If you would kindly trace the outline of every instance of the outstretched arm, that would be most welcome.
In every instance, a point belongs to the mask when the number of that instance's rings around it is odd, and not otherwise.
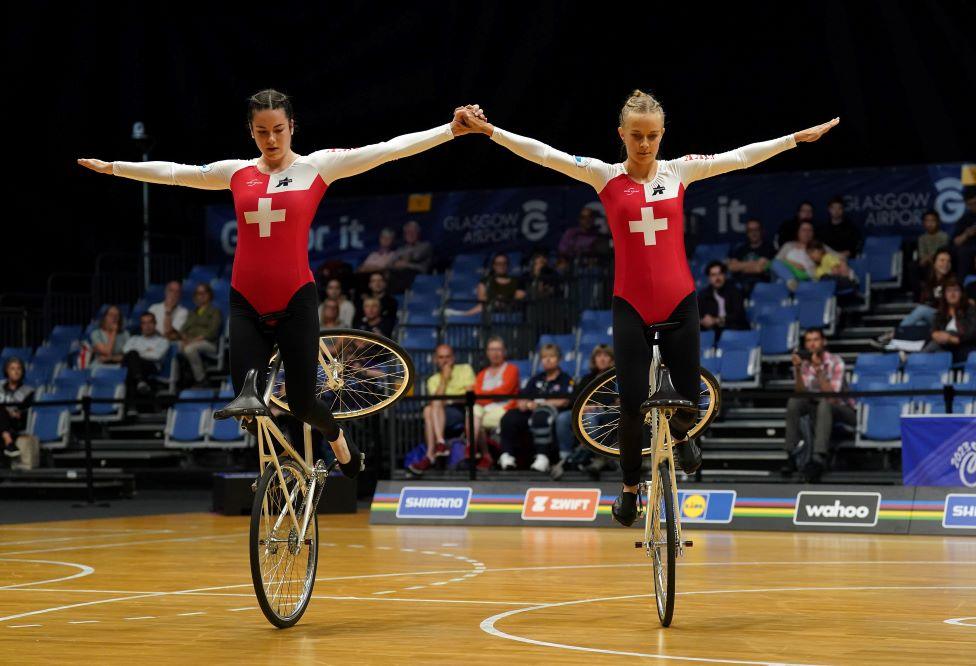
[[[186,186],[198,189],[217,190],[229,188],[232,174],[248,162],[240,160],[226,160],[200,166],[187,165],[170,162],[155,161],[151,162],[106,162],[96,159],[79,159],[78,164],[100,173],[119,176],[149,183]]]
[[[687,185],[693,182],[739,169],[747,168],[766,160],[786,150],[796,147],[798,142],[813,142],[839,123],[839,117],[829,122],[772,140],[750,144],[728,152],[712,155],[687,155],[675,161],[683,183]]]
[[[463,134],[474,132],[466,123],[465,118],[484,117],[476,104],[465,107],[458,107],[451,122],[425,131],[402,135],[384,142],[349,150],[337,149],[323,150],[312,153],[309,157],[326,183],[359,174],[391,161],[423,152]]]

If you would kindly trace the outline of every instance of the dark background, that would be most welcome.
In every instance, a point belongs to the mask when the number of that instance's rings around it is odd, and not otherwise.
[[[96,175],[75,165],[77,156],[136,161],[140,153],[130,137],[133,121],[142,120],[155,141],[152,158],[191,163],[257,155],[245,128],[245,99],[256,90],[274,86],[294,96],[298,126],[296,151],[361,145],[447,122],[455,105],[478,101],[495,123],[578,154],[617,160],[616,116],[622,101],[635,86],[657,94],[668,115],[662,157],[692,152],[715,152],[756,140],[771,138],[840,116],[843,124],[825,139],[756,168],[777,171],[951,161],[976,158],[976,4],[962,1],[735,3],[603,4],[614,11],[595,13],[595,3],[384,3],[232,5],[21,5],[4,17],[6,187],[2,292],[42,291],[51,271],[92,271],[96,254],[108,250],[138,252],[141,233],[141,187],[135,182]],[[565,183],[564,177],[518,159],[477,135],[337,184],[327,197],[418,191]],[[181,236],[199,246],[204,205],[229,201],[229,193],[151,186],[152,231]]]

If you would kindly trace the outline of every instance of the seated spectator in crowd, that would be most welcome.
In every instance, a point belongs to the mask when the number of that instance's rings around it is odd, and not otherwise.
[[[781,248],[787,243],[797,240],[799,228],[802,223],[807,222],[812,223],[814,216],[814,211],[812,203],[805,201],[800,203],[794,217],[783,222],[780,226],[774,239],[774,244],[776,248]]]
[[[733,248],[728,261],[728,267],[733,275],[746,289],[748,294],[757,282],[768,280],[768,275],[771,263],[776,253],[771,243],[765,240],[762,226],[759,220],[751,219],[746,221],[746,240]]]
[[[360,330],[369,331],[387,337],[391,337],[396,321],[382,315],[381,304],[379,299],[372,297],[366,297],[363,302],[363,315],[355,328]]]
[[[386,227],[381,230],[379,237],[379,247],[368,255],[361,265],[356,270],[357,273],[368,273],[378,271],[385,271],[391,268],[396,257],[394,248],[395,236],[395,232],[392,228]]]
[[[123,350],[123,365],[127,368],[126,381],[126,396],[130,397],[137,393],[144,395],[150,393],[151,389],[149,380],[161,371],[160,363],[165,356],[169,348],[170,342],[157,331],[155,315],[151,312],[145,312],[140,317],[140,335],[131,337],[126,343]]]
[[[486,344],[486,355],[489,365],[480,371],[476,376],[474,392],[480,395],[515,395],[519,393],[520,379],[518,367],[506,362],[507,351],[504,341],[498,335],[489,338]],[[487,469],[492,466],[492,459],[488,451],[486,439],[487,433],[498,428],[506,411],[515,405],[513,400],[494,401],[489,398],[482,398],[476,401],[474,419],[476,438],[480,446],[481,459],[478,464],[478,468]]]
[[[922,222],[924,231],[918,238],[917,244],[918,256],[918,266],[923,271],[927,271],[931,267],[936,251],[949,247],[949,238],[945,231],[940,230],[941,221],[937,211],[929,210],[924,213]]]
[[[92,332],[90,338],[92,353],[92,366],[120,364],[123,357],[123,348],[129,338],[129,333],[124,328],[120,309],[114,305],[109,305],[101,320],[99,327]]]
[[[959,279],[964,280],[967,275],[973,273],[974,260],[976,256],[976,187],[968,187],[963,189],[966,211],[956,223],[952,243],[955,253],[954,259],[959,272]]]
[[[834,420],[851,425],[857,423],[853,400],[846,398],[809,398],[802,394],[809,392],[839,392],[844,390],[844,360],[826,350],[826,341],[821,329],[812,328],[804,332],[802,339],[803,350],[792,354],[795,380],[795,396],[790,398],[787,404],[785,444],[788,454],[807,482],[815,482],[826,468],[832,429]],[[802,432],[801,421],[802,416],[811,416],[811,431],[805,438]],[[805,440],[803,448],[799,448],[801,439]]]
[[[334,300],[326,298],[321,304],[319,308],[320,325],[320,329],[324,330],[329,329],[342,328],[343,326],[339,318],[339,304]]]
[[[838,283],[838,287],[850,287],[853,283],[853,272],[841,255],[827,254],[824,243],[814,239],[807,246],[807,252],[815,267],[811,276],[813,280],[831,279]]]
[[[158,331],[168,340],[176,341],[180,339],[180,331],[185,323],[188,313],[187,309],[181,305],[182,295],[182,287],[180,281],[171,281],[165,286],[164,300],[150,306],[148,310],[155,316]]]
[[[189,366],[194,384],[202,386],[207,378],[201,354],[214,355],[217,351],[217,342],[222,328],[222,313],[213,303],[213,291],[209,284],[199,283],[194,290],[194,300],[195,308],[189,313],[181,331],[180,346],[180,356]]]
[[[365,298],[374,298],[378,300],[380,304],[380,315],[386,320],[396,322],[399,304],[395,298],[387,292],[387,281],[384,275],[378,272],[375,272],[369,276],[368,288],[368,292],[362,296],[355,319],[359,323],[364,315],[363,306]]]
[[[8,357],[4,363],[4,382],[0,388],[0,404],[5,405],[20,403],[25,405],[17,406],[0,407],[0,434],[4,448],[4,454],[10,458],[20,457],[20,451],[16,445],[17,436],[25,429],[28,407],[33,398],[34,389],[24,383],[25,371],[24,361],[17,357]]]
[[[857,226],[844,215],[844,203],[840,197],[833,197],[828,204],[828,220],[816,230],[817,239],[826,245],[832,248],[844,259],[849,259],[857,256],[863,244],[863,237]]]
[[[460,313],[466,315],[480,313],[484,311],[486,307],[493,311],[511,311],[515,309],[517,303],[523,301],[527,296],[518,278],[509,275],[509,258],[504,254],[496,254],[492,260],[492,267],[485,279],[477,285],[476,291],[478,303],[468,310]]]
[[[571,400],[567,398],[545,398],[540,396],[571,393],[574,386],[572,378],[560,368],[559,362],[562,356],[560,348],[554,344],[545,344],[540,351],[541,371],[531,378],[519,394],[534,397],[517,400],[514,408],[508,410],[501,420],[501,443],[503,452],[499,458],[499,469],[508,470],[516,468],[515,452],[522,438],[532,432],[536,456],[530,466],[533,470],[544,473],[549,471],[550,463],[548,452],[559,412],[570,408]]]
[[[571,260],[579,258],[599,256],[608,254],[609,248],[606,236],[600,233],[596,223],[596,214],[590,207],[584,207],[579,211],[578,226],[567,229],[561,237],[558,247],[558,251],[561,256]]]
[[[351,328],[356,314],[356,308],[343,290],[341,281],[337,279],[331,279],[327,282],[325,293],[326,299],[334,301],[337,305],[338,309],[338,320],[342,328]],[[394,304],[397,302],[393,299]]]
[[[880,336],[873,344],[877,347],[918,351],[923,344],[904,344],[927,340],[941,299],[945,283],[956,278],[952,271],[952,258],[949,249],[943,249],[936,252],[927,276],[920,286],[916,299],[917,306],[901,320],[896,329]]]
[[[456,401],[435,400],[429,403],[423,409],[425,440],[427,448],[425,458],[407,467],[411,472],[419,476],[431,467],[437,456],[450,456],[450,451],[445,442],[446,433],[454,431],[461,432],[465,430],[463,397],[466,392],[474,389],[475,375],[472,367],[468,364],[457,364],[452,346],[443,343],[435,349],[434,360],[437,371],[426,380],[427,396],[458,396]]]
[[[560,461],[550,469],[550,477],[558,481],[562,476],[564,465],[568,462],[593,474],[598,474],[609,461],[606,457],[593,455],[591,451],[577,442],[573,427],[573,409],[560,411],[556,420],[556,435],[559,446]],[[614,353],[611,345],[601,344],[595,346],[591,352],[587,372],[574,387],[584,388],[600,374],[614,365]],[[615,417],[607,413],[604,420],[608,422]]]
[[[400,270],[410,270],[420,273],[426,273],[430,270],[433,252],[431,244],[427,241],[420,240],[421,226],[415,221],[409,221],[403,227],[404,244],[394,252],[392,268]]]
[[[807,247],[814,239],[814,228],[812,223],[804,221],[799,224],[796,240],[787,242],[781,246],[771,266],[771,270],[776,276],[785,281],[791,290],[795,290],[797,282],[811,279],[815,272],[816,266],[807,252]],[[825,245],[824,250],[829,254],[836,255],[832,248]]]
[[[924,352],[951,351],[955,363],[965,362],[969,352],[976,348],[976,307],[963,292],[961,285],[954,277],[945,281],[938,309],[936,313],[930,340],[922,350]]]
[[[543,300],[555,297],[561,280],[558,274],[549,264],[549,256],[543,252],[537,252],[530,259],[527,289],[526,289],[528,297],[533,300]]]
[[[736,285],[727,280],[725,265],[719,261],[711,261],[706,268],[706,274],[710,284],[698,292],[698,303],[701,327],[704,330],[714,329],[718,338],[725,329],[743,330],[750,328],[745,309],[744,297]]]

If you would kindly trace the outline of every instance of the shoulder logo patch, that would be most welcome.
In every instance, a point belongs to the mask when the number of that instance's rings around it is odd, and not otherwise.
[[[205,173],[211,171],[212,171],[213,167],[209,164],[205,164],[200,166],[200,168],[201,172]]]
[[[582,168],[588,166],[592,160],[588,157],[574,156],[574,160],[576,164],[576,166]]]

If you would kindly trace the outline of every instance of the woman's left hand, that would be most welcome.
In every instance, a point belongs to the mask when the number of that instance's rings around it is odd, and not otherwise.
[[[485,128],[489,126],[485,114],[479,105],[475,104],[455,108],[454,117],[451,123],[451,128],[455,137],[465,134],[474,133],[486,133]]]
[[[831,121],[794,133],[794,138],[797,143],[802,142],[812,142],[816,141],[827,132],[839,123],[839,117],[835,117]]]

